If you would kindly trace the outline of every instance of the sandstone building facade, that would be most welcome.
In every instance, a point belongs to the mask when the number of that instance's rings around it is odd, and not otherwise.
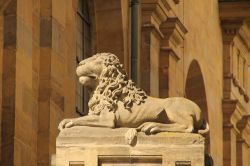
[[[111,52],[117,55],[127,71],[131,76],[131,32],[131,4],[129,0],[0,0],[0,125],[0,165],[6,166],[13,165],[17,166],[22,165],[49,165],[53,154],[55,154],[55,142],[58,132],[57,125],[64,118],[77,116],[86,114],[87,93],[77,82],[75,72],[76,65],[82,59],[98,52]],[[138,40],[136,44],[138,57],[137,62],[137,84],[152,96],[161,97],[184,96],[196,102],[202,109],[207,120],[210,124],[210,133],[207,139],[207,151],[212,157],[214,166],[250,166],[250,104],[249,100],[250,90],[250,1],[242,0],[138,0]]]

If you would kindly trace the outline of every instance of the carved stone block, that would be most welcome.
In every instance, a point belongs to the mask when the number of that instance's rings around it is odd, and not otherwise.
[[[146,135],[140,132],[139,131],[136,142],[132,145],[128,145],[125,140],[124,135],[128,129],[126,128],[121,128],[113,129],[92,127],[77,126],[62,130],[57,140],[56,166],[99,166],[131,166],[129,165],[138,166],[204,166],[204,139],[200,134],[164,132],[154,135]]]

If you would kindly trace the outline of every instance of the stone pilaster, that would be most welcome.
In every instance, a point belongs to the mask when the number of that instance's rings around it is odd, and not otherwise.
[[[160,45],[160,42],[163,37],[163,35],[159,28],[162,23],[169,17],[170,13],[170,6],[166,0],[154,1],[156,0],[149,0],[147,1],[141,1],[141,16],[142,14],[141,23],[141,49],[139,57],[139,77],[138,82],[142,89],[143,89],[149,94],[155,96],[159,96],[159,77],[158,73],[159,69],[158,67],[159,63]],[[147,75],[147,77],[144,76]]]
[[[231,166],[231,134],[231,130],[233,127],[232,123],[231,122],[231,116],[235,110],[236,108],[237,100],[224,100],[222,101],[223,119],[223,165],[226,166]]]
[[[38,96],[38,136],[37,147],[39,150],[37,153],[37,165],[44,165],[49,164],[50,160],[49,148],[50,138],[49,127],[50,129],[50,114],[51,108],[50,104],[51,92],[51,67],[52,45],[52,4],[51,0],[44,0],[40,2],[40,20],[39,24],[40,28],[40,35],[39,33],[40,41],[39,40],[40,47],[40,51],[38,63],[39,67],[38,74],[39,81]]]
[[[184,90],[179,90],[184,86],[180,84],[184,82],[184,80],[178,80],[183,73],[183,53],[184,37],[187,32],[187,30],[180,20],[176,17],[170,17],[160,25],[160,29],[164,36],[162,40],[161,41],[161,45],[159,61],[160,66],[159,77],[160,81],[159,89],[160,93],[160,97],[177,96],[183,96],[184,94]],[[179,60],[179,66],[176,65]],[[176,71],[177,67],[180,70]],[[167,80],[167,83],[164,81]]]
[[[240,74],[236,62],[236,60],[240,62],[245,61],[247,62],[244,55],[242,55],[243,50],[247,47],[246,42],[242,42],[245,37],[241,38],[242,29],[245,19],[250,18],[249,12],[244,12],[243,8],[246,10],[250,9],[249,6],[249,2],[245,1],[235,2],[237,1],[228,2],[220,1],[219,6],[219,13],[221,22],[221,26],[223,43],[223,99],[222,103],[223,119],[223,158],[224,160],[223,165],[226,166],[239,165],[239,166],[243,165],[242,159],[243,153],[242,148],[246,141],[244,137],[245,130],[249,116],[249,109],[248,104],[249,98],[247,92],[244,87],[246,83],[247,76],[244,72],[243,73],[244,69],[242,69]],[[240,53],[238,48],[236,48],[242,46]],[[241,78],[243,74],[245,79]],[[231,135],[228,134],[231,129]],[[242,67],[246,69],[246,65]]]
[[[17,54],[16,50],[17,46],[17,29],[16,31],[17,25],[17,4],[16,0],[8,1],[0,3],[1,9],[1,13],[0,13],[3,17],[2,23],[3,31],[3,49],[2,64],[0,64],[2,71],[2,90],[1,95],[2,93],[1,117],[1,156],[0,161],[1,159],[0,165],[5,166],[14,165],[14,148],[15,142],[14,138],[15,134],[15,129],[16,107],[15,97],[16,91],[16,60]]]
[[[232,44],[233,40],[238,33],[240,28],[242,24],[242,20],[222,20],[221,23],[222,32],[223,44],[223,85],[224,83],[223,90],[223,95],[224,99],[229,99],[230,97],[231,89],[231,85],[233,77],[232,65],[231,64],[233,60],[232,55]]]
[[[175,71],[177,60],[182,59],[183,53],[183,46],[184,36],[187,31],[185,27],[174,13],[176,6],[174,6],[180,2],[175,1],[171,1],[161,0],[159,1],[152,0],[148,1],[141,1],[142,13],[142,22],[141,51],[141,55],[139,59],[140,63],[139,68],[139,83],[142,88],[147,92],[154,96],[166,97],[170,96],[169,95],[168,89],[174,89],[171,95],[179,96],[183,96],[183,90],[176,91],[184,86],[180,85],[184,80],[179,80],[174,76],[180,75],[183,70],[180,62],[180,70]],[[170,79],[170,73],[171,73],[174,78]],[[146,77],[142,77],[147,74],[150,73],[150,75]],[[173,87],[169,88],[169,85],[176,86],[175,88]]]

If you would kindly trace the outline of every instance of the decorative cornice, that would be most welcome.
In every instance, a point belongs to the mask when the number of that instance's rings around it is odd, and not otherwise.
[[[171,8],[167,1],[165,0],[146,0],[141,2],[142,20],[142,28],[145,29],[149,29],[154,30],[162,39],[164,36],[159,28],[162,23],[171,15],[170,12]]]
[[[237,132],[237,133],[242,134],[243,129],[246,127],[248,120],[250,116],[250,115],[244,107],[240,102],[238,102],[235,110],[231,117],[231,123],[232,123],[234,127]]]
[[[160,29],[164,36],[163,40],[161,42],[161,48],[172,52],[172,55],[177,59],[175,60],[179,60],[181,56],[181,51],[180,47],[183,45],[184,37],[187,32],[187,30],[185,27],[177,17],[173,17],[169,18],[164,22],[160,25]]]
[[[179,36],[183,39],[184,39],[184,35],[188,32],[186,28],[179,19],[178,17],[171,17],[169,18],[160,25],[160,28],[164,35],[164,36],[168,37],[174,33],[174,31],[178,32]]]
[[[157,25],[150,23],[145,23],[143,24],[142,25],[142,29],[147,29],[155,31],[160,37],[160,38],[164,38],[164,36],[162,32],[161,33],[160,29],[157,29],[159,28],[155,26]]]
[[[219,12],[221,23],[223,35],[223,41],[226,42],[231,42],[235,35],[239,34],[239,30],[242,25],[244,20],[250,18],[250,1],[219,1]]]
[[[157,22],[158,26],[159,25],[164,21],[170,16],[170,10],[171,10],[170,6],[166,0],[146,0],[141,2],[141,8],[143,17],[142,18],[142,23],[149,22],[154,23],[152,22]],[[153,19],[155,20],[152,20]]]
[[[241,95],[242,95],[245,101],[245,102],[249,102],[249,97],[246,91],[240,84],[238,79],[233,75],[232,76],[232,80],[233,84],[237,89],[238,87],[238,90],[240,94]]]
[[[243,23],[243,20],[221,20],[221,26],[222,30],[223,42],[226,43],[231,43],[233,39],[239,32],[239,30]]]
[[[223,126],[224,130],[229,128],[230,129],[234,129],[233,131],[236,133],[237,137],[237,142],[239,143],[243,143],[245,142],[249,147],[249,144],[250,142],[247,142],[248,138],[250,134],[250,123],[249,125],[250,117],[250,113],[249,115],[246,111],[245,112],[243,107],[238,100],[224,100],[226,99],[222,100],[223,119]]]
[[[250,18],[250,1],[219,1],[219,12],[221,20],[230,19],[234,19],[238,20],[241,19],[241,20],[246,18]]]

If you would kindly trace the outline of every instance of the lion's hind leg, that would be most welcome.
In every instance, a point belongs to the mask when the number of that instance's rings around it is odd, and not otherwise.
[[[176,123],[168,124],[152,122],[146,122],[137,128],[137,130],[142,131],[140,132],[145,132],[147,134],[155,134],[161,132],[177,132],[190,133],[194,130],[193,125],[189,125],[189,126],[181,124]]]

